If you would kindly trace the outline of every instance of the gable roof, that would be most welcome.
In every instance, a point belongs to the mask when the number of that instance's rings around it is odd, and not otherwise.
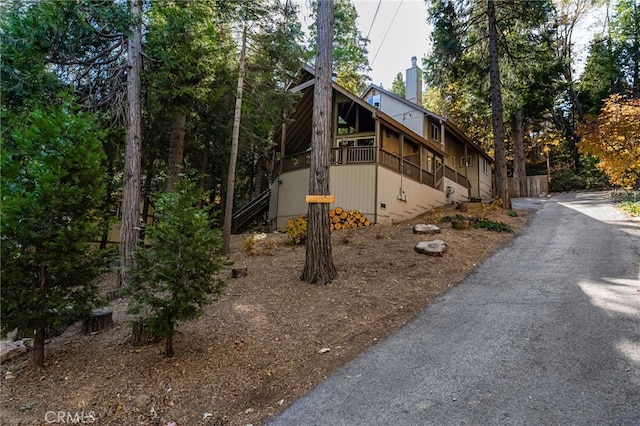
[[[315,84],[315,70],[308,65],[304,65],[297,80],[289,86],[289,90],[295,92],[302,92],[302,98],[298,101],[295,111],[288,118],[294,122],[287,128],[287,143],[285,155],[295,154],[303,151],[308,148],[311,140],[311,126],[304,126],[300,119],[311,113],[313,106],[313,90],[306,90]],[[333,81],[331,83],[332,90],[342,95],[372,113],[372,117],[384,122],[387,126],[407,135],[444,157],[450,156],[443,151],[440,146],[416,133],[385,113],[371,105],[363,98],[353,93]],[[282,129],[277,129],[274,140],[280,140]]]
[[[451,132],[467,144],[492,163],[494,162],[494,159],[468,137],[454,122],[447,118],[439,115],[409,100],[383,88],[374,84],[370,84],[361,94],[361,98],[364,98],[372,89],[383,93],[421,112],[426,115],[446,124]]]

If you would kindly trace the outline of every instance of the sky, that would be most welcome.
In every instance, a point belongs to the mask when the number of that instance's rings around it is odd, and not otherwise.
[[[384,0],[380,2],[376,0],[354,0],[354,4],[359,15],[358,22],[361,33],[369,38],[369,60],[372,70],[369,74],[373,84],[380,85],[389,89],[397,74],[401,72],[404,78],[405,70],[411,66],[411,57],[416,55],[419,67],[430,45],[429,38],[431,30],[426,21],[426,7],[423,0]]]
[[[368,74],[371,79],[371,83],[390,89],[392,82],[398,73],[402,73],[405,79],[405,70],[411,66],[411,57],[416,56],[418,60],[418,66],[422,66],[422,58],[426,56],[431,44],[429,39],[431,31],[431,27],[427,22],[426,6],[423,0],[352,0],[358,14],[358,26],[362,35],[369,38],[368,53],[369,62],[372,69]],[[576,61],[575,68],[578,76],[583,67],[592,33],[597,26],[597,13],[586,21],[581,23],[574,35],[574,41],[576,45]],[[309,5],[309,0],[298,0],[304,10],[300,16],[304,31],[310,24],[310,19],[308,15]]]
[[[417,56],[419,66],[427,51],[428,41],[430,31],[426,22],[426,7],[423,0],[352,0],[358,14],[358,26],[362,35],[369,38],[368,57],[372,71],[368,73],[372,83],[389,89],[396,75],[400,72],[404,74],[406,69],[411,66],[411,56]],[[299,0],[302,10],[300,17],[304,31],[311,23],[308,13],[309,8],[308,0]]]

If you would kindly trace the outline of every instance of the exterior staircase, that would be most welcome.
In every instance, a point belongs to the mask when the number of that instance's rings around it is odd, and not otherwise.
[[[235,234],[241,232],[253,221],[258,217],[268,211],[271,190],[267,189],[244,206],[233,213],[232,218],[232,228],[231,232]]]

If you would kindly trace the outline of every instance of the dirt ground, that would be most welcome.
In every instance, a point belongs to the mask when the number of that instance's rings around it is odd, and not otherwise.
[[[112,425],[258,425],[278,413],[338,368],[403,325],[434,298],[462,280],[487,256],[506,244],[524,228],[531,213],[519,212],[517,217],[508,216],[506,210],[479,204],[469,204],[469,213],[509,224],[516,232],[512,234],[478,229],[454,230],[449,223],[441,224],[442,233],[434,236],[417,235],[412,232],[415,223],[436,223],[440,217],[457,213],[451,205],[410,221],[392,225],[334,231],[332,235],[333,258],[339,275],[331,284],[324,286],[307,284],[298,280],[305,258],[305,247],[286,245],[286,235],[277,233],[267,235],[278,244],[274,256],[261,252],[252,256],[241,249],[248,234],[234,236],[231,256],[235,267],[248,267],[248,276],[229,280],[224,296],[208,307],[206,315],[195,321],[178,325],[174,340],[175,356],[169,359],[162,355],[163,343],[134,347],[129,343],[130,333],[125,299],[113,300],[108,307],[113,310],[114,326],[92,335],[82,335],[80,323],[75,324],[46,346],[46,367],[40,370],[32,366],[28,353],[3,364],[0,369],[0,424],[32,425],[65,423]],[[449,246],[444,257],[432,257],[416,253],[413,248],[418,241],[441,239]],[[105,288],[115,286],[115,278],[113,272],[102,277]]]

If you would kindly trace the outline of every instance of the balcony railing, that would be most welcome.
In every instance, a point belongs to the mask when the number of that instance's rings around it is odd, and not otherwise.
[[[445,177],[467,188],[469,187],[469,181],[464,175],[457,172],[453,169],[447,166],[445,166]]]
[[[390,152],[371,146],[357,147],[349,146],[332,148],[330,154],[331,165],[371,164],[376,162],[376,149],[378,164],[397,173],[401,173],[408,178],[432,187],[439,186],[442,175],[468,188],[468,181],[465,176],[448,167],[438,169],[435,173],[419,166],[420,162],[420,154],[413,154],[402,158]],[[310,167],[310,152],[304,152],[282,158],[282,171],[286,172]]]
[[[345,164],[368,163],[375,163],[375,147],[371,146],[366,146],[364,147],[346,147],[332,148],[331,155],[331,164]]]

